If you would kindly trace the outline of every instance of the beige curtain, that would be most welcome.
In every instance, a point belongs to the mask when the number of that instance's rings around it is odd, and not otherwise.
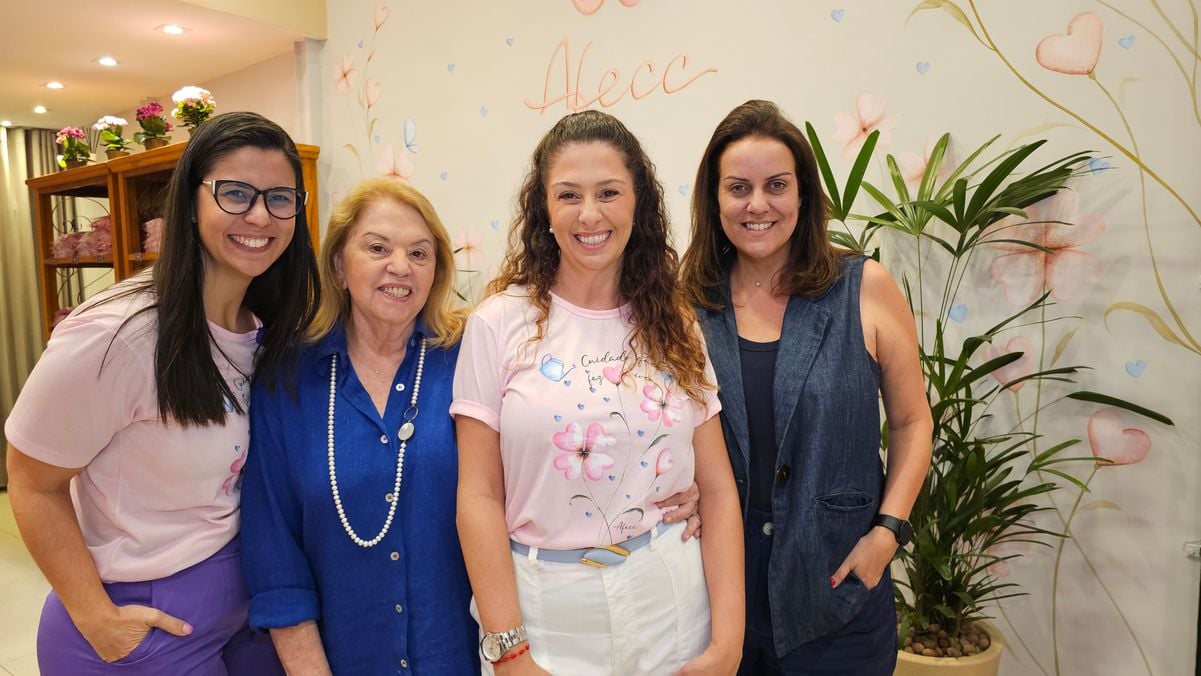
[[[24,382],[43,348],[40,324],[40,310],[33,219],[29,193],[25,179],[56,171],[53,131],[41,130],[0,128],[0,419],[6,419]],[[7,484],[7,476],[3,462],[0,462],[0,487]],[[6,448],[0,445],[0,461]]]

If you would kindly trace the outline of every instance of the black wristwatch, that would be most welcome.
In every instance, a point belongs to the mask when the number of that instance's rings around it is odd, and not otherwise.
[[[884,514],[877,514],[873,521],[873,526],[883,526],[893,532],[899,547],[903,547],[911,541],[913,534],[913,530],[909,521],[900,519],[896,517]]]

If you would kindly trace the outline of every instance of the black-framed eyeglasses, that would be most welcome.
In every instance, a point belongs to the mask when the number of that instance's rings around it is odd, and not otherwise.
[[[244,182],[233,180],[205,180],[200,183],[210,186],[215,202],[222,211],[232,215],[244,214],[251,210],[260,195],[264,196],[264,203],[269,213],[276,218],[285,219],[295,217],[307,202],[308,193],[285,187],[277,187],[260,190]]]

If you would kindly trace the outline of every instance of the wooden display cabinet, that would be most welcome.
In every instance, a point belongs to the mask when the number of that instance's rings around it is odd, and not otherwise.
[[[169,179],[187,144],[175,143],[164,147],[27,180],[31,192],[37,250],[44,339],[49,340],[52,319],[59,309],[59,270],[66,268],[112,267],[115,281],[120,281],[158,260],[158,253],[144,251],[141,224],[150,218],[161,217]],[[51,256],[51,246],[56,235],[53,216],[53,197],[79,197],[107,199],[113,227],[113,250],[111,256],[56,259]],[[319,147],[298,144],[304,183],[309,194],[306,216],[311,239],[316,247],[320,230],[316,164],[319,153]]]

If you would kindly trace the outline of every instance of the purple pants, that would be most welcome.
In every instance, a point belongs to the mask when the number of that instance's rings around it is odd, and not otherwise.
[[[76,628],[55,592],[51,591],[44,605],[37,637],[38,663],[42,676],[87,676],[101,674],[204,676],[251,676],[284,674],[268,634],[251,630],[247,623],[248,598],[241,571],[239,537],[232,541],[206,560],[165,578],[143,582],[111,583],[103,585],[112,600],[118,606],[135,604],[153,607],[191,624],[194,630],[190,636],[177,637],[154,627],[130,654],[112,664],[103,661]]]

